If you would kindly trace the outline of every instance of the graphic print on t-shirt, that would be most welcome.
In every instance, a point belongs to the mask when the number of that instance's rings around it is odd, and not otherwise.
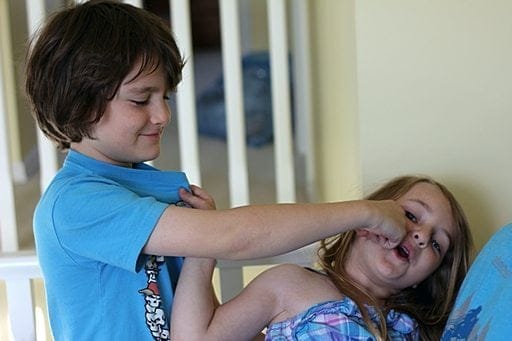
[[[147,278],[147,286],[138,292],[144,295],[145,303],[145,313],[146,323],[154,339],[158,341],[163,340],[169,340],[170,338],[169,326],[166,320],[165,312],[162,306],[162,301],[159,290],[157,281],[161,266],[166,263],[163,256],[154,256],[152,255],[147,258],[145,265],[145,271]]]

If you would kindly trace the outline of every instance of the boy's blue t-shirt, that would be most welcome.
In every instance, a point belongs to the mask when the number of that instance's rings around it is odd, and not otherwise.
[[[133,168],[120,167],[93,159],[70,149],[62,167],[38,203],[34,217],[34,230],[37,251],[45,282],[51,327],[56,340],[148,340],[168,338],[170,314],[174,290],[182,264],[182,257],[165,257],[145,255],[141,252],[161,215],[170,204],[179,204],[178,188],[189,188],[185,174],[181,172],[164,172],[144,164],[135,164]]]
[[[512,315],[511,311],[512,299],[512,223],[500,229],[485,245],[472,265],[462,285],[451,313],[442,338],[443,341],[454,340],[509,340],[512,336]]]

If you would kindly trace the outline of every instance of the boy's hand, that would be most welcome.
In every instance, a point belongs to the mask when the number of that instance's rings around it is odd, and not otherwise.
[[[406,228],[407,222],[404,211],[394,200],[383,200],[381,201],[371,201],[373,208],[373,213],[371,214],[370,225],[366,228],[360,230],[358,234],[364,235],[368,238],[378,243],[384,248],[391,249],[397,246],[402,241],[406,234]]]
[[[216,206],[213,198],[204,190],[198,186],[194,185],[190,185],[190,192],[183,188],[180,189],[179,192],[181,199],[192,208],[203,209],[208,209],[215,210]]]

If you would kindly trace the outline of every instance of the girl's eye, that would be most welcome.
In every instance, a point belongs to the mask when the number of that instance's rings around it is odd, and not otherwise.
[[[408,219],[414,223],[417,223],[417,219],[411,212],[407,211],[405,211],[405,215]]]
[[[433,248],[439,253],[441,253],[441,245],[436,240],[432,240],[432,242],[431,243]]]

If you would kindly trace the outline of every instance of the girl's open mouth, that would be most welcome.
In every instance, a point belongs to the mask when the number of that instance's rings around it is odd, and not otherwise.
[[[397,256],[405,261],[409,261],[409,257],[410,255],[409,250],[402,244],[395,248]]]

